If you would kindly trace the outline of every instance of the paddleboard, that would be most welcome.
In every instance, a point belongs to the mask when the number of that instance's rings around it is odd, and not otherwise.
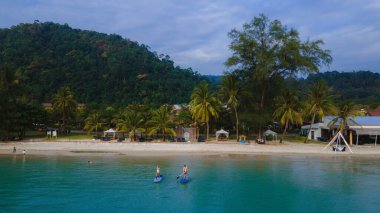
[[[180,183],[185,184],[189,182],[190,180],[189,176],[183,177],[185,176],[181,176],[180,179],[179,183],[180,181]]]
[[[154,182],[153,180],[154,183],[158,183],[162,181],[163,180],[163,176],[161,175],[159,176],[154,178]]]

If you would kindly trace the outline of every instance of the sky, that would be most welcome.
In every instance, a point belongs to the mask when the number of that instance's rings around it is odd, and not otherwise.
[[[333,61],[329,67],[321,67],[321,71],[333,70],[344,71],[367,70],[380,72],[380,0],[217,0],[82,0],[0,0],[0,28],[7,28],[20,23],[30,23],[37,19],[41,22],[50,21],[62,24],[66,23],[75,28],[90,30],[111,34],[117,34],[146,45],[159,54],[168,54],[176,65],[186,68],[190,67],[202,74],[218,75],[229,69],[223,65],[227,58],[233,54],[227,47],[231,41],[227,34],[232,28],[241,29],[242,25],[262,13],[272,20],[279,19],[283,24],[298,30],[302,39],[322,39],[326,44],[321,48],[331,50]]]

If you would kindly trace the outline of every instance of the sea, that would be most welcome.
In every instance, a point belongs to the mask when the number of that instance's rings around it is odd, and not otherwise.
[[[117,155],[110,156],[98,154],[88,155],[78,154],[78,156],[67,156],[7,155],[0,156],[0,212],[150,212],[283,212],[351,212],[355,213],[380,212],[380,158],[375,157],[337,156],[263,155],[249,155],[227,154],[170,156],[172,157],[152,156],[148,157]],[[188,165],[190,182],[186,184],[179,183],[177,178],[181,173],[184,164]],[[153,183],[157,164],[164,178],[161,183]]]

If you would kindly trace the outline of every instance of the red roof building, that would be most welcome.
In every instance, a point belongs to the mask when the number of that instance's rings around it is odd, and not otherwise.
[[[380,104],[376,109],[372,110],[368,110],[367,112],[369,116],[380,116]]]

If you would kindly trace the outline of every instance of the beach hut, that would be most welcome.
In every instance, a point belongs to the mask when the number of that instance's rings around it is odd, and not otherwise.
[[[264,136],[267,136],[265,137],[270,136],[277,141],[277,135],[279,135],[275,132],[271,130],[267,130],[264,132]]]
[[[229,135],[229,132],[226,131],[222,129],[218,131],[216,131],[216,140],[218,141],[222,139],[228,139]]]

